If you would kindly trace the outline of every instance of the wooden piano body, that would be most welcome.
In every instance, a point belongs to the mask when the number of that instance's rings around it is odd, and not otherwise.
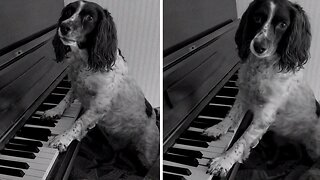
[[[213,124],[221,121],[233,104],[234,98],[238,91],[235,82],[237,78],[236,72],[239,67],[239,60],[234,39],[235,33],[239,23],[237,16],[235,0],[223,0],[225,1],[214,0],[194,1],[164,0],[163,13],[164,30],[163,91],[163,136],[164,146],[163,175],[164,179],[210,179],[213,177],[206,174],[206,164],[211,157],[219,154],[226,150],[242,133],[236,129],[232,132],[228,132],[228,136],[223,140],[217,141],[207,140],[206,137],[202,137],[201,133],[209,124]],[[245,119],[238,129],[241,129],[247,125],[250,118],[250,114],[248,114]],[[236,167],[233,172],[229,173],[228,178],[233,179]],[[202,154],[198,156],[195,154]]]
[[[63,0],[51,0],[47,1],[37,0],[30,2],[24,1],[12,0],[2,2],[0,9],[1,34],[0,39],[0,142],[0,179],[66,179],[70,170],[72,160],[78,147],[78,143],[73,142],[68,152],[58,156],[58,152],[45,147],[45,143],[43,139],[41,147],[32,147],[32,149],[40,149],[40,153],[31,153],[39,159],[37,154],[49,154],[51,159],[49,165],[40,165],[39,168],[47,166],[47,169],[40,170],[34,167],[38,162],[34,162],[31,158],[26,161],[30,167],[19,168],[14,166],[14,162],[19,162],[15,165],[21,165],[23,158],[13,159],[14,155],[8,155],[12,150],[19,151],[13,147],[21,148],[22,146],[30,148],[31,146],[19,142],[25,138],[15,137],[19,134],[23,134],[22,129],[36,130],[39,125],[40,120],[36,121],[42,111],[55,105],[48,102],[46,104],[42,103],[53,97],[52,92],[57,91],[56,86],[67,91],[69,87],[66,77],[66,65],[62,63],[57,63],[54,61],[55,57],[51,43],[52,38],[56,31],[56,24],[64,4]],[[57,123],[50,129],[51,133],[60,133],[57,131]],[[36,134],[38,139],[44,136],[40,132],[31,132]],[[77,108],[73,116],[79,113],[80,105],[76,104]],[[24,173],[12,176],[9,174],[21,173],[22,170]],[[71,118],[64,117],[73,121],[76,117]],[[65,93],[60,93],[60,99]],[[63,88],[62,84],[67,84]],[[41,152],[46,149],[45,153]],[[8,165],[5,163],[13,163]]]

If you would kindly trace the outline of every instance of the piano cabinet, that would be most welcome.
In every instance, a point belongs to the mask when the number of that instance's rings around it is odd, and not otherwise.
[[[164,124],[163,133],[164,140],[166,140],[172,132],[185,118],[203,99],[211,91],[215,88],[226,75],[230,71],[236,66],[239,61],[236,52],[236,46],[233,39],[238,23],[237,21],[229,24],[207,36],[200,40],[201,42],[198,48],[176,60],[180,62],[163,71],[163,98],[164,96],[163,103],[163,126]],[[172,58],[170,56],[166,58]]]

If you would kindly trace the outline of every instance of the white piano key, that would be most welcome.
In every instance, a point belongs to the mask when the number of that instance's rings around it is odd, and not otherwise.
[[[209,106],[216,106],[227,107],[231,108],[233,106],[231,105],[223,104],[213,103],[209,103]]]
[[[211,146],[210,146],[207,148],[192,146],[180,144],[175,143],[173,147],[184,149],[191,150],[201,151],[215,154],[219,154],[223,152],[223,149],[222,148],[218,148]]]
[[[208,168],[205,166],[199,165],[198,167],[194,167],[186,165],[180,164],[174,162],[163,160],[163,164],[177,167],[186,168],[190,170],[192,174],[188,176],[186,175],[177,174],[175,173],[163,171],[169,174],[174,174],[182,176],[186,179],[189,180],[197,180],[195,179],[204,180],[210,180],[212,179],[212,175],[206,174],[206,172]]]
[[[58,104],[54,103],[45,102],[41,104],[44,105],[56,106]]]
[[[46,171],[47,167],[43,164],[36,163],[31,161],[29,162],[24,161],[21,159],[17,159],[13,161],[28,163],[27,164],[30,166],[29,169],[34,169],[42,171]],[[0,158],[0,159],[7,160],[11,160],[13,159],[4,156]]]
[[[26,175],[23,177],[17,177],[6,175],[0,174],[0,179],[3,180],[42,180],[42,179],[41,177],[37,177],[28,175]]]
[[[45,172],[45,174],[44,174],[42,179],[44,179],[42,180],[46,179],[54,164],[56,159],[57,159],[58,155],[59,155],[59,151],[56,149],[54,149],[55,153],[55,155],[54,153],[49,164],[48,165],[47,170]]]
[[[70,90],[72,88],[66,87],[58,86],[60,87],[56,87],[56,89],[61,89]]]
[[[46,149],[46,151],[50,151],[47,149],[51,149],[51,152],[49,153],[36,153],[36,158],[34,159],[23,158],[10,156],[0,154],[0,159],[10,160],[14,161],[25,162],[29,164],[30,166],[29,170],[30,169],[36,170],[37,171],[32,171],[30,172],[35,172],[42,171],[42,179],[45,179],[48,175],[59,153],[60,152],[56,149],[50,148],[43,148],[40,150]]]
[[[40,164],[46,164],[50,163],[50,159],[46,158],[39,157],[35,157],[35,159],[31,159],[27,158],[19,157],[4,155],[0,154],[0,159],[4,158],[3,159],[11,160],[15,161],[14,160],[26,162],[32,162]]]
[[[218,95],[214,97],[224,98],[235,99],[237,97],[232,96],[228,96]]]
[[[75,119],[70,117],[61,117],[61,119],[57,119],[58,122],[57,122],[55,127],[51,127],[38,125],[29,124],[25,124],[24,127],[28,127],[41,128],[45,128],[50,130],[52,134],[57,135],[63,132],[67,129],[71,127],[74,122]]]
[[[52,155],[51,154],[53,153],[43,152],[41,150],[37,153],[32,153],[35,154],[36,157],[47,159],[51,159]],[[9,150],[19,152],[24,152],[26,151],[21,151],[12,149],[4,148],[5,150]]]
[[[225,86],[222,88],[233,89],[240,89],[238,87],[232,86]]]
[[[220,120],[222,121],[224,118],[217,117],[209,116],[199,115],[198,118],[207,119]]]

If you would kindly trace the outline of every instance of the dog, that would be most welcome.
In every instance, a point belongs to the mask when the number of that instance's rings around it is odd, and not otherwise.
[[[52,42],[58,62],[64,61],[68,63],[68,76],[71,82],[71,89],[60,103],[55,107],[44,112],[42,118],[59,118],[76,97],[81,102],[84,112],[73,124],[72,127],[54,138],[49,144],[50,147],[57,148],[61,152],[65,151],[70,143],[75,139],[80,141],[92,127],[98,126],[110,141],[115,150],[130,147],[135,149],[138,157],[144,167],[149,168],[155,161],[159,153],[159,130],[156,124],[156,118],[157,114],[133,79],[129,76],[126,62],[117,46],[117,34],[115,24],[112,17],[109,12],[94,2],[78,1],[69,4],[62,10],[61,17],[59,18],[57,31]]]
[[[242,163],[249,155],[250,149],[255,147],[268,129],[274,131],[280,135],[288,137],[298,141],[305,145],[307,151],[311,158],[317,158],[320,154],[320,123],[319,119],[320,111],[319,105],[312,91],[303,79],[303,66],[309,59],[309,51],[311,40],[311,33],[309,20],[306,14],[300,5],[284,0],[254,0],[242,16],[239,26],[236,32],[235,39],[241,64],[238,74],[238,84],[239,90],[234,105],[229,112],[225,119],[216,125],[205,130],[203,134],[213,137],[218,137],[225,134],[230,128],[234,128],[249,109],[254,115],[252,122],[242,135],[229,150],[209,161],[207,173],[215,175],[225,176],[232,166],[237,162]]]

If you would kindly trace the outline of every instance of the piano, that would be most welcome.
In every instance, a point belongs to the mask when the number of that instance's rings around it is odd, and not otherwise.
[[[48,148],[48,141],[58,134],[67,129],[79,115],[81,108],[81,104],[76,101],[67,109],[60,119],[54,120],[41,120],[40,117],[45,110],[54,107],[66,94],[70,88],[70,83],[68,79],[66,71],[67,65],[63,63],[59,64],[54,61],[55,57],[51,43],[52,38],[56,31],[56,23],[64,4],[63,0],[49,0],[47,1],[35,0],[31,2],[15,0],[2,2],[0,20],[2,26],[0,40],[0,156],[0,179],[9,180],[17,180],[24,179],[28,180],[45,179],[67,179],[72,166],[72,162],[76,154],[79,147],[79,143],[75,141],[70,145],[66,153],[59,154],[58,149]]]
[[[248,126],[253,117],[251,112],[246,113],[236,128],[228,131],[227,134],[219,139],[214,139],[201,135],[204,129],[222,121],[230,109],[233,105],[238,89],[236,84],[237,76],[237,71],[240,65],[234,40],[235,33],[239,23],[237,17],[235,0],[204,0],[200,2],[196,1],[188,2],[176,0],[164,0],[163,11],[164,38],[163,43],[164,48],[163,73],[163,169],[163,180],[194,180],[221,179],[218,177],[214,177],[206,173],[207,169],[207,164],[210,158],[217,156],[227,150],[241,135]],[[234,179],[239,164],[236,164],[225,179]]]

